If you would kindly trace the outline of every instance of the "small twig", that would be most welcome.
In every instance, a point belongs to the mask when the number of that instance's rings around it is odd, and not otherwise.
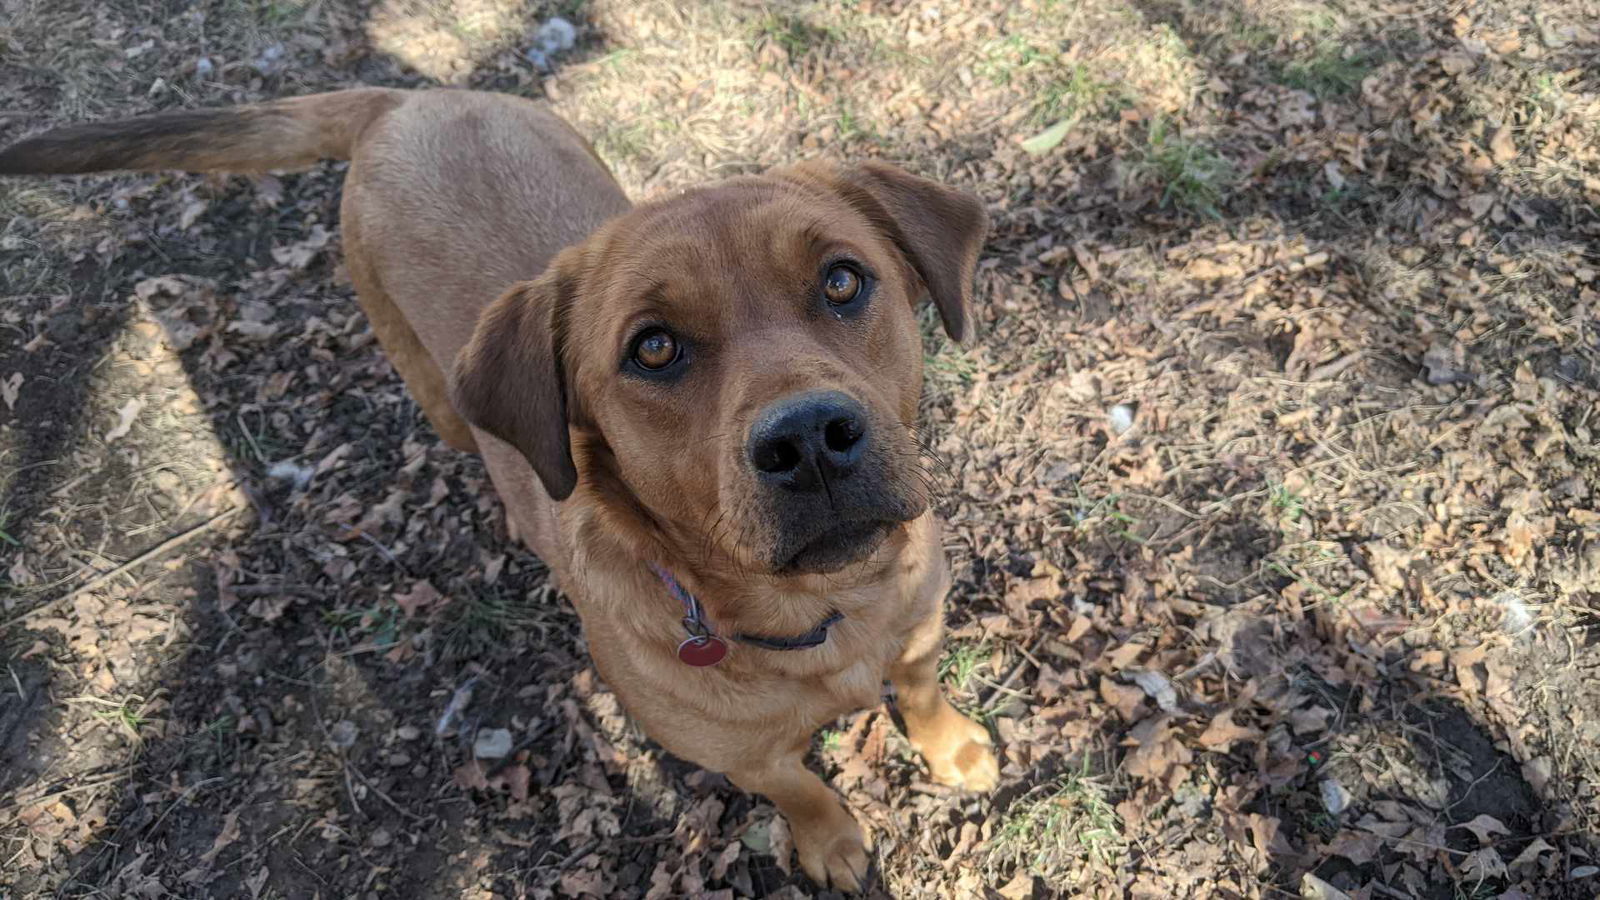
[[[234,507],[164,541],[144,553],[97,576],[63,596],[20,614],[0,624],[0,634],[25,621],[44,615],[70,603],[79,597],[98,589],[115,579],[186,544],[213,529],[226,518],[239,511],[240,507]]]
[[[1031,664],[1037,668],[1041,668],[1037,660],[1033,655],[1032,650],[1037,648],[1039,641],[1035,640],[1035,647],[1022,651],[1023,660],[1019,661],[1000,683],[996,684],[986,679],[978,679],[992,688],[988,696],[981,701],[980,708],[987,710],[991,707],[1001,693],[1026,700],[1032,696],[1012,690],[1010,686],[1021,673],[1024,667]]]
[[[62,797],[102,787],[120,782],[129,776],[124,773],[119,773],[100,780],[64,788],[58,791],[45,790],[26,799],[19,799],[0,807],[0,813],[8,813],[14,810]]]
[[[367,788],[403,817],[415,822],[425,821],[424,817],[409,811],[400,806],[361,772],[346,761],[345,764],[348,771],[353,773],[358,780]]]
[[[1218,658],[1217,652],[1213,650],[1207,653],[1195,664],[1171,679],[1172,683],[1183,683],[1195,677],[1213,664]]]
[[[142,834],[150,834],[175,810],[178,805],[189,799],[202,788],[214,783],[225,781],[224,777],[212,777],[197,782],[182,791],[177,799],[173,801],[153,823],[142,830]]]
[[[344,747],[335,741],[320,711],[320,705],[313,693],[310,698],[314,717],[327,745],[334,749],[339,758],[346,788],[354,810],[358,818],[363,819],[368,818],[358,800],[351,775],[352,769]]]
[[[243,584],[228,586],[228,590],[240,598],[282,595],[296,596],[314,600],[323,598],[324,593],[309,586],[285,584]]]

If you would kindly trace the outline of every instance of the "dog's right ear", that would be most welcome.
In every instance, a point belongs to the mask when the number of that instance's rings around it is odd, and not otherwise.
[[[561,502],[573,492],[577,479],[568,429],[568,400],[561,356],[565,320],[575,289],[575,280],[562,273],[567,270],[559,256],[539,279],[514,285],[483,312],[469,341],[456,358],[450,383],[451,403],[468,422],[518,449],[526,458],[552,498]]]

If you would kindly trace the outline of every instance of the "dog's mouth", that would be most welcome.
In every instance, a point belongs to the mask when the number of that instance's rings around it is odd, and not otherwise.
[[[841,523],[824,531],[804,544],[778,567],[780,572],[787,574],[825,574],[835,572],[869,557],[879,546],[897,523],[884,520],[867,520]]]

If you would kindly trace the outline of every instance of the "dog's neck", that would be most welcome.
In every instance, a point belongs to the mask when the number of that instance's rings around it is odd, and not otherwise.
[[[803,634],[789,635],[773,635],[736,631],[721,634],[709,619],[698,599],[680,583],[670,571],[652,563],[649,568],[666,590],[683,608],[683,622],[686,638],[679,646],[679,658],[691,665],[715,665],[726,654],[726,640],[773,651],[799,651],[819,646],[827,641],[830,628],[845,617],[837,610],[831,610],[819,623]]]

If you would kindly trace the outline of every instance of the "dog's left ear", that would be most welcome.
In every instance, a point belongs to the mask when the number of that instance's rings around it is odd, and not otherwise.
[[[972,283],[978,256],[988,231],[988,216],[976,196],[912,174],[892,165],[871,161],[849,166],[837,166],[820,162],[800,163],[781,174],[832,188],[892,239],[921,278],[941,316],[947,334],[959,343],[971,332]]]
[[[566,317],[576,290],[576,249],[563,250],[539,278],[513,286],[484,310],[467,345],[458,353],[449,382],[452,404],[468,422],[513,446],[524,455],[552,499],[562,502],[574,491],[578,478],[571,450],[566,380],[562,357]]]

